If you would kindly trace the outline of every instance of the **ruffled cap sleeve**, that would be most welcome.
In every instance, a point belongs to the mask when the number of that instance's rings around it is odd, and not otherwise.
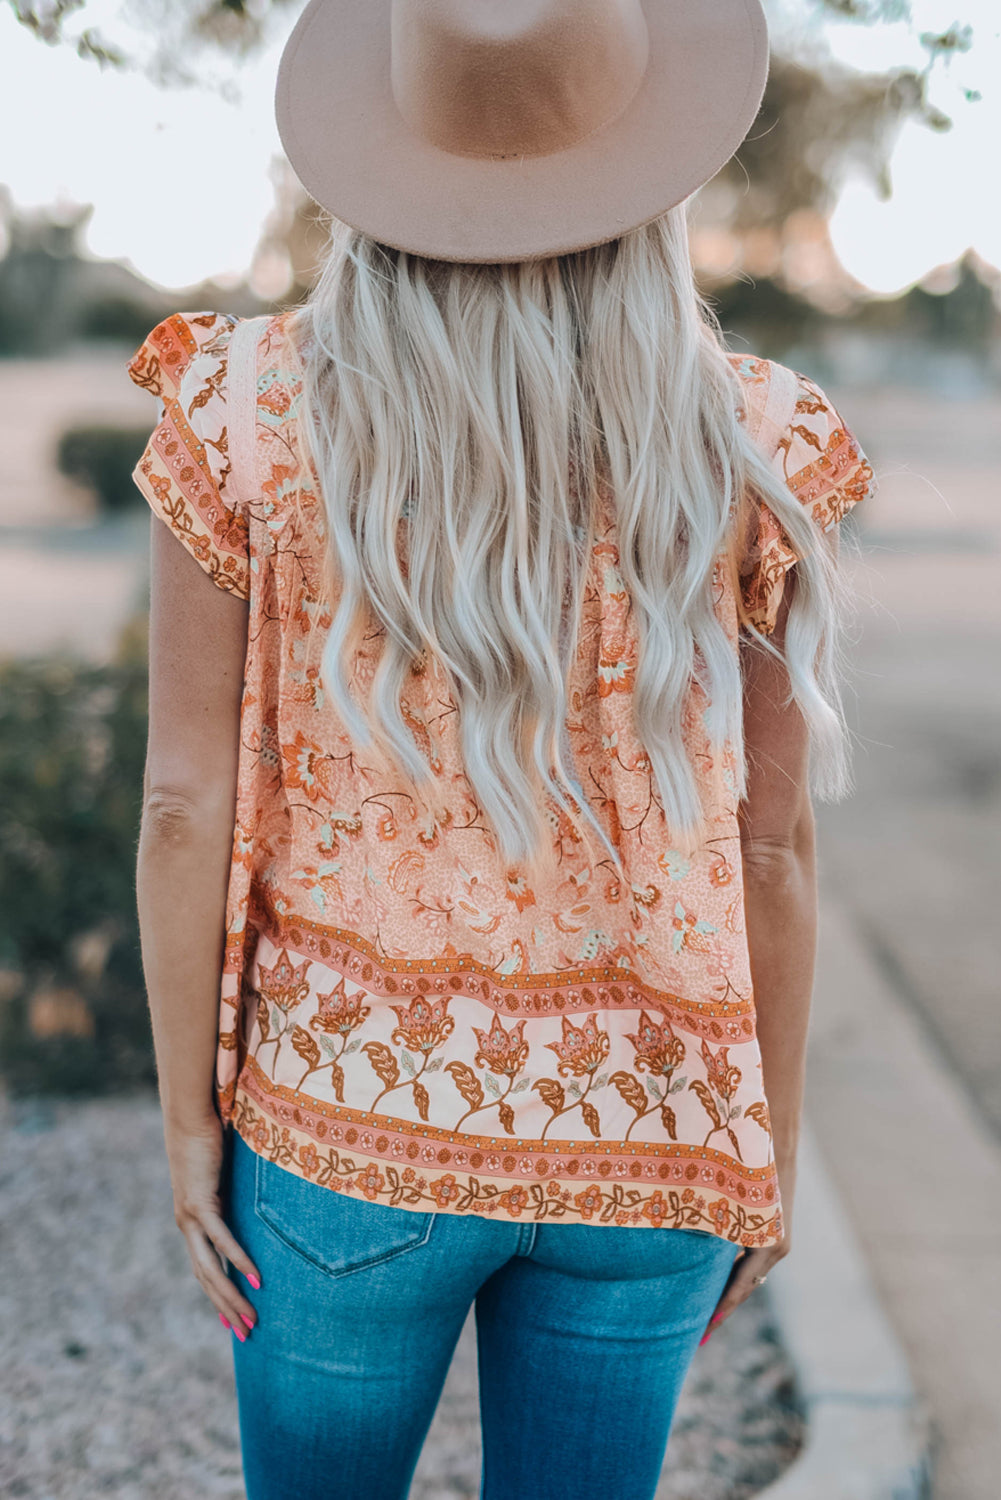
[[[228,451],[227,382],[228,348],[235,320],[227,315],[208,313],[177,313],[161,321],[150,333],[126,365],[133,382],[161,401],[159,419],[133,472],[134,481],[152,509],[221,589],[247,599],[250,593],[249,531],[245,511],[227,484],[230,474]]]
[[[825,533],[838,524],[853,507],[873,494],[876,485],[872,468],[860,444],[824,391],[812,380],[797,372],[789,372],[795,379],[793,414],[779,437],[772,464],[795,498],[807,509],[816,525]],[[799,558],[770,507],[760,504],[756,531],[740,568],[742,603],[753,625],[764,634],[771,634],[777,620],[786,575]]]

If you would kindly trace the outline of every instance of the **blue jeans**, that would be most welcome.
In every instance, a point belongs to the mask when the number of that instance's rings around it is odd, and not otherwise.
[[[256,1293],[232,1266],[229,1275],[258,1310],[258,1323],[243,1345],[232,1336],[247,1500],[405,1500],[468,1309],[475,1303],[483,1457],[481,1500],[654,1500],[678,1393],[741,1247],[702,1231],[524,1223],[395,1208],[312,1184],[258,1155],[230,1128],[223,1185],[225,1221],[260,1270],[262,1285]]]

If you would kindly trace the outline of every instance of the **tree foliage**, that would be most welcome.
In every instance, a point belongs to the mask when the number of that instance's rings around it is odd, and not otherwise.
[[[735,184],[742,184],[745,172],[753,185],[738,204],[739,226],[780,220],[801,207],[826,211],[844,166],[862,164],[888,194],[888,157],[899,125],[909,116],[942,130],[952,122],[929,102],[929,81],[936,60],[971,48],[972,28],[958,21],[943,32],[919,37],[928,59],[923,70],[904,65],[884,73],[865,74],[793,56],[775,55],[759,120],[726,173]],[[304,0],[133,0],[127,15],[136,35],[145,37],[149,44],[141,57],[123,35],[107,37],[85,23],[93,0],[10,0],[17,18],[45,44],[74,46],[80,55],[107,67],[140,68],[162,83],[197,83],[200,58],[240,60],[289,25]],[[805,14],[874,26],[912,21],[910,0],[802,0]]]
[[[890,159],[901,126],[911,118],[934,130],[947,130],[952,122],[931,100],[930,89],[936,64],[972,47],[972,29],[958,20],[943,32],[915,35],[910,0],[801,0],[803,18],[872,27],[905,23],[924,51],[925,65],[905,64],[875,73],[842,66],[776,28],[769,79],[759,116],[736,155],[699,195],[700,224],[723,227],[742,247],[734,262],[760,278],[783,273],[760,267],[761,257],[742,253],[748,241],[797,233],[796,219],[825,222],[850,171],[867,174],[880,197],[891,196]],[[45,43],[70,46],[104,66],[140,69],[161,85],[204,84],[213,63],[231,67],[236,81],[240,60],[287,31],[305,0],[133,0],[126,12],[134,36],[148,44],[130,49],[124,33],[105,38],[86,22],[96,0],[10,0],[21,21]],[[283,158],[274,163],[275,205],[257,245],[252,283],[261,297],[290,304],[306,295],[327,243],[327,216],[306,196]],[[727,281],[740,270],[716,274],[706,268],[706,279]],[[847,287],[832,294],[846,305],[856,297]],[[796,298],[805,288],[794,278],[786,288]]]

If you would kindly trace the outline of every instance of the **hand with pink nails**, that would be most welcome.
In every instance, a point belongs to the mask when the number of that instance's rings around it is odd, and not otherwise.
[[[243,1343],[257,1322],[256,1310],[226,1273],[224,1260],[236,1268],[256,1291],[262,1284],[257,1269],[231,1232],[221,1212],[220,1181],[224,1147],[223,1126],[215,1113],[208,1119],[180,1124],[165,1117],[165,1136],[174,1200],[175,1221],[185,1237],[195,1276],[218,1311],[221,1322]]]
[[[777,1243],[763,1248],[745,1248],[735,1260],[728,1279],[706,1332],[700,1342],[700,1346],[708,1340],[715,1324],[729,1316],[756,1288],[767,1275],[790,1251],[789,1228],[795,1182],[795,1158],[791,1161],[784,1159],[780,1172],[783,1213],[782,1219],[783,1235]]]

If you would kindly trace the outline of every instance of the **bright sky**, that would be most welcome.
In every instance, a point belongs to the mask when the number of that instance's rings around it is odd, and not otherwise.
[[[179,290],[210,276],[236,279],[249,265],[262,221],[274,203],[268,163],[281,152],[271,104],[277,63],[293,15],[280,13],[269,45],[240,68],[222,58],[212,74],[222,88],[158,88],[142,73],[120,73],[77,58],[71,47],[47,48],[18,25],[9,6],[0,3],[0,177],[21,207],[91,202],[96,206],[85,237],[94,255],[122,259],[158,285]],[[997,0],[910,0],[911,21],[873,27],[829,22],[819,32],[807,0],[766,0],[775,33],[790,27],[846,65],[869,70],[928,60],[918,38],[922,31],[942,31],[958,20],[973,27],[974,49],[934,68],[931,101],[954,119],[953,130],[940,134],[913,123],[903,129],[892,160],[893,196],[883,203],[860,177],[847,183],[830,228],[838,256],[851,275],[878,292],[894,293],[971,248],[1001,267],[1001,195],[992,186],[1001,131],[1001,6]],[[85,22],[127,42],[131,36],[121,19],[129,5],[97,0],[85,11]],[[214,61],[210,51],[198,61],[199,75],[207,77]],[[979,102],[968,101],[963,89],[980,92]]]

